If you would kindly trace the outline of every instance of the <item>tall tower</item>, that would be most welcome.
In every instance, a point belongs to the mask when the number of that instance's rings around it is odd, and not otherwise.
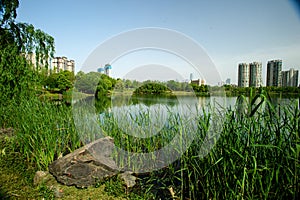
[[[193,73],[190,73],[190,83],[193,79]]]
[[[246,63],[240,63],[238,66],[238,86],[241,87],[249,87],[249,65]]]
[[[294,70],[292,67],[290,70],[290,86],[295,87],[299,86],[298,85],[298,80],[299,72],[298,70]]]
[[[298,70],[296,70],[292,68],[290,70],[286,71],[282,71],[282,86],[285,87],[291,86],[292,87],[297,87],[298,85]]]
[[[254,62],[249,64],[250,71],[249,80],[249,86],[252,87],[260,87],[262,84],[262,63],[260,62]]]
[[[290,86],[290,71],[282,71],[282,85],[283,87],[287,87]]]
[[[105,72],[106,75],[109,76],[110,76],[110,72],[112,68],[110,64],[106,64],[104,68]]]
[[[101,67],[97,69],[97,72],[101,73],[102,75],[104,71],[104,69],[105,68]]]
[[[282,64],[282,60],[270,60],[272,61],[268,61],[267,66],[267,81],[266,86],[281,86],[281,82],[282,80],[281,76]]]

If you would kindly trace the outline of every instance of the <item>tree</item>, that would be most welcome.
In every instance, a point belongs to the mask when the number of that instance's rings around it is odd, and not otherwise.
[[[94,94],[98,83],[100,78],[101,78],[101,74],[97,72],[90,72],[86,74],[83,72],[78,72],[76,76],[75,86],[76,90],[80,91],[81,92],[90,94]]]
[[[35,53],[39,64],[44,62],[47,67],[47,59],[54,54],[54,39],[50,36],[39,29],[35,29],[33,25],[25,23],[16,22],[17,13],[17,9],[19,5],[19,0],[0,0],[0,53],[1,57],[0,74],[0,91],[2,103],[10,103],[6,100],[11,99],[23,98],[22,94],[25,92],[28,97],[28,92],[36,90],[37,86],[41,84],[41,81],[38,74],[33,71],[33,66],[26,61],[24,55],[32,53]]]
[[[35,53],[40,61],[48,61],[49,56],[53,56],[54,50],[54,39],[49,35],[38,29],[35,29],[33,25],[27,23],[23,23],[17,22],[15,20],[17,16],[17,9],[19,5],[19,0],[0,0],[0,39],[1,49],[11,46],[17,47],[18,53]]]
[[[98,82],[95,95],[97,99],[98,98],[101,96],[109,94],[116,84],[116,80],[104,74],[102,74],[99,81]]]
[[[74,73],[66,70],[58,73],[54,73],[49,75],[46,79],[45,83],[44,84],[45,88],[50,89],[58,89],[62,92],[67,90],[71,88],[73,88],[73,84],[75,79]]]
[[[158,95],[167,94],[171,94],[172,92],[168,87],[162,84],[153,82],[147,82],[147,83],[138,88],[134,91],[134,94],[147,94],[145,95],[151,94]]]

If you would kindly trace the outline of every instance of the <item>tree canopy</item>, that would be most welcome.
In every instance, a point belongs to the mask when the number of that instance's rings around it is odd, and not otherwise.
[[[36,84],[41,84],[40,75],[36,72],[39,70],[32,70],[33,66],[26,59],[24,55],[29,54],[35,54],[37,59],[37,63],[42,63],[46,68],[47,66],[48,57],[53,56],[54,50],[54,38],[38,29],[35,29],[33,25],[26,23],[16,22],[17,13],[17,9],[19,5],[19,0],[0,0],[0,73],[0,89],[1,103],[7,103],[7,99],[13,99],[20,98],[22,93],[33,91],[37,88]]]
[[[145,95],[152,94],[158,95],[165,94],[171,94],[172,92],[168,87],[160,83],[150,82],[148,83],[147,83],[138,88],[134,91],[134,94],[147,94]]]
[[[31,24],[19,22],[16,21],[17,13],[17,9],[19,5],[19,0],[1,0],[0,3],[0,48],[3,49],[11,46],[16,47],[19,53],[35,53],[40,61],[44,61],[46,62],[49,57],[53,56],[54,50],[54,38],[46,33],[39,29],[35,29],[33,25]]]

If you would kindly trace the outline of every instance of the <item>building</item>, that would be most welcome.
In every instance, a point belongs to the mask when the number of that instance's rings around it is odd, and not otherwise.
[[[292,67],[290,70],[290,86],[295,87],[299,86],[298,85],[299,70],[298,72],[298,70],[294,70]]]
[[[97,69],[97,73],[98,72],[102,74],[104,73],[104,69],[105,68],[101,67]]]
[[[191,84],[200,86],[201,85],[205,85],[206,83],[205,79],[199,79],[195,80],[191,80]]]
[[[272,61],[268,61],[267,66],[267,79],[266,86],[281,86],[282,79],[281,76],[282,64],[282,60],[270,60]]]
[[[249,87],[249,65],[246,63],[240,63],[238,66],[238,87]]]
[[[28,53],[24,54],[26,53],[22,54],[25,56],[26,60],[30,62],[33,66],[35,70],[38,69],[46,68],[47,67],[47,69],[51,69],[48,67],[50,64],[51,66],[51,59],[42,59],[40,58],[39,60],[35,53]],[[48,66],[46,65],[48,64]]]
[[[262,86],[262,63],[260,62],[254,62],[249,64],[249,86],[252,87],[258,87]]]
[[[73,72],[75,71],[75,61],[73,60],[68,60],[67,64],[67,68],[65,70]]]
[[[194,80],[193,79],[193,73],[190,73],[190,81]]]
[[[225,82],[226,85],[230,85],[231,83],[231,79],[229,78],[227,78]]]
[[[297,87],[298,85],[298,78],[299,74],[298,70],[294,70],[292,67],[290,70],[286,71],[282,71],[282,86],[285,87]]]
[[[110,76],[110,73],[112,68],[110,64],[106,64],[104,68],[105,74],[108,76]]]
[[[75,61],[73,60],[68,60],[67,57],[63,56],[64,57],[54,57],[52,60],[51,65],[52,63],[51,68],[52,70],[57,73],[61,71],[65,71],[65,70],[69,71],[74,72],[75,68]]]

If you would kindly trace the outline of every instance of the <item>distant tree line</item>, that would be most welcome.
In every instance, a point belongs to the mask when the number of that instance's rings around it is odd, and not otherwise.
[[[276,95],[280,94],[290,96],[299,96],[300,98],[300,87],[277,87],[273,86],[261,87],[254,88],[256,87],[238,87],[230,85],[225,85],[221,87],[223,87],[225,91],[228,96],[237,96],[241,94],[246,95],[250,95],[250,92],[253,91],[257,93],[262,90],[266,91],[268,94],[272,95]]]

